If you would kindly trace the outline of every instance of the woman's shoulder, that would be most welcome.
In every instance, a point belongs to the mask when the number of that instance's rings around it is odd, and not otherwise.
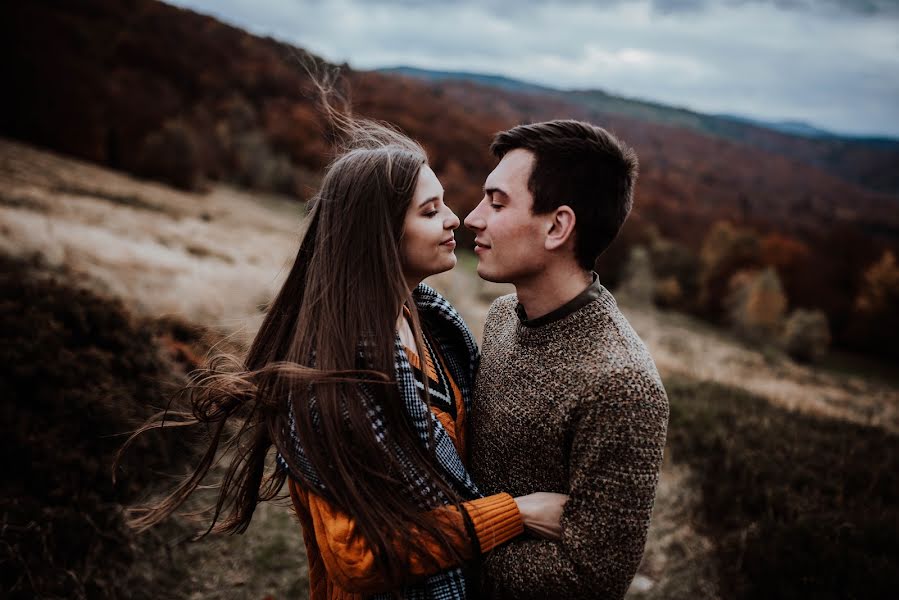
[[[425,311],[442,310],[450,313],[454,313],[458,314],[452,304],[441,294],[437,290],[425,283],[421,283],[412,291],[413,298],[419,311]]]
[[[422,282],[413,292],[413,298],[425,327],[440,337],[462,342],[472,356],[477,356],[478,352],[476,343],[470,330],[459,313],[450,301],[433,288]],[[447,336],[447,332],[455,334]]]
[[[432,326],[436,323],[445,323],[467,331],[467,327],[459,313],[449,300],[427,284],[420,283],[413,292],[413,298],[420,315]]]

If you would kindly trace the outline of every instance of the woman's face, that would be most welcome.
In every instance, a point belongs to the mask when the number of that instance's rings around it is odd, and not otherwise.
[[[415,192],[405,216],[403,233],[400,250],[403,262],[404,274],[409,283],[418,282],[429,276],[452,269],[457,261],[454,251],[456,245],[453,232],[460,224],[459,219],[443,201],[444,189],[429,165],[422,165]]]

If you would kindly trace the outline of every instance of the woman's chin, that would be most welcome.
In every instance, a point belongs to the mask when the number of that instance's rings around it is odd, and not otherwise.
[[[453,269],[457,263],[457,258],[454,253],[451,253],[441,261],[439,265],[435,265],[432,275],[434,275],[448,271]]]
[[[451,252],[449,256],[448,265],[446,269],[447,271],[453,269],[456,265],[458,260],[454,252]]]

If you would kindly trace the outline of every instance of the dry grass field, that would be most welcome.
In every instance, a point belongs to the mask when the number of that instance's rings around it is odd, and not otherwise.
[[[303,205],[287,198],[255,194],[217,185],[204,194],[187,193],[0,139],[0,254],[32,264],[36,276],[51,275],[102,297],[119,300],[136,319],[151,323],[171,319],[199,327],[239,346],[247,344],[259,324],[262,313],[292,261],[302,231]],[[802,418],[844,421],[892,436],[899,430],[899,389],[889,383],[797,364],[780,354],[743,344],[730,335],[682,314],[624,305],[625,313],[648,345],[665,380],[705,382],[741,392]],[[305,597],[307,585],[301,535],[285,504],[262,506],[245,536],[207,538],[197,543],[185,542],[186,520],[154,534],[164,549],[146,559],[170,567],[177,577],[157,580],[165,588],[164,597],[201,599]],[[644,562],[631,590],[632,598],[728,598],[719,585],[717,546],[713,542],[714,527],[698,518],[703,492],[697,461],[675,460],[667,454]],[[460,253],[459,267],[430,281],[456,304],[476,335],[480,336],[489,301],[510,288],[482,282],[474,273],[472,256]]]

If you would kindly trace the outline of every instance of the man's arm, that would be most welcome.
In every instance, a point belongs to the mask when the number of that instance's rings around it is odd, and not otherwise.
[[[656,378],[647,374],[625,372],[611,378],[606,396],[587,400],[575,416],[570,463],[570,497],[564,508],[561,522],[562,536],[559,542],[531,539],[514,540],[485,556],[485,584],[490,597],[619,599],[623,597],[640,563],[650,519],[667,430],[668,404],[664,390]]]

